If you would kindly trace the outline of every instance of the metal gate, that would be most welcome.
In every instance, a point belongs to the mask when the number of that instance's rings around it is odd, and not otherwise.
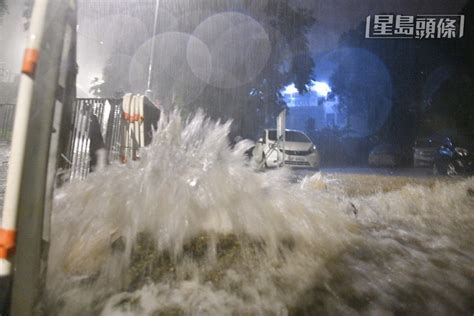
[[[130,124],[124,117],[122,105],[122,99],[108,99],[88,98],[86,99],[76,99],[73,115],[73,123],[71,137],[69,143],[69,151],[63,159],[67,160],[70,167],[67,171],[69,174],[69,179],[84,179],[90,172],[91,153],[90,151],[92,135],[91,135],[93,120],[97,120],[100,127],[100,135],[103,141],[103,147],[105,151],[105,162],[108,163],[119,160],[123,161],[124,143],[122,139],[125,125]],[[155,129],[160,116],[160,110],[145,98],[144,107],[144,121],[145,141],[144,145],[148,145],[151,142],[152,130]]]
[[[68,152],[62,155],[62,159],[66,159],[69,169],[61,171],[67,173],[66,179],[84,179],[90,171],[91,118],[95,117],[99,123],[101,136],[104,143],[105,159],[107,163],[124,159],[123,154],[124,149],[122,140],[124,127],[127,122],[124,118],[122,106],[122,99],[102,98],[77,98],[73,110],[72,127],[72,132],[69,141]],[[0,140],[10,141],[11,137],[15,108],[15,104],[0,104]],[[145,138],[145,146],[151,142],[152,128],[156,128],[156,123],[160,116],[160,111],[146,99],[144,108]]]
[[[120,136],[121,138],[120,128],[122,121],[121,99],[104,99],[91,98],[87,99],[76,99],[73,114],[73,129],[69,143],[69,152],[64,159],[67,159],[70,165],[70,179],[82,179],[86,177],[90,170],[90,157],[91,119],[97,120],[100,126],[100,135],[104,143],[104,149],[106,153],[106,160],[109,161],[117,160],[120,152]]]

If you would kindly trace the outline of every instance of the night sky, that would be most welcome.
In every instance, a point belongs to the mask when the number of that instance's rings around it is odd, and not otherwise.
[[[292,0],[295,5],[313,9],[316,23],[308,35],[314,58],[320,53],[335,48],[340,35],[345,32],[355,27],[369,15],[384,13],[391,13],[415,15],[420,14],[457,14],[469,0],[342,0]],[[10,14],[5,17],[0,28],[0,61],[4,61],[12,71],[18,70],[20,66],[25,34],[22,29],[24,21],[22,17],[23,1],[13,0],[7,0]],[[84,43],[79,42],[81,51],[81,45],[88,46],[83,38]],[[87,82],[84,77],[82,84],[86,86]],[[88,71],[88,76],[95,71]],[[79,20],[86,18],[80,16]],[[81,73],[78,78],[81,80]]]
[[[330,0],[292,0],[295,4],[312,9],[317,22],[309,35],[313,52],[316,53],[334,48],[341,34],[348,30],[354,28],[369,15],[385,13],[390,13],[411,15],[424,14],[457,14],[469,0]]]

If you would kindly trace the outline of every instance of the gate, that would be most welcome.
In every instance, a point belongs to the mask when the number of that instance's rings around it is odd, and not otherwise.
[[[100,136],[104,142],[105,160],[108,163],[119,160],[124,162],[124,152],[127,152],[128,148],[123,148],[130,142],[123,139],[125,131],[130,122],[125,119],[122,104],[122,99],[108,98],[77,98],[74,104],[71,131],[67,153],[60,155],[66,161],[68,166],[67,170],[62,170],[62,172],[67,174],[66,179],[84,179],[90,171],[90,165],[91,125],[92,120],[97,120],[100,127]],[[12,132],[14,114],[15,108],[15,104],[0,104],[0,140],[6,141],[10,141]],[[145,143],[139,146],[148,145],[151,141],[152,127],[156,129],[156,124],[160,116],[160,112],[149,100],[145,98],[144,107],[144,121]]]
[[[73,112],[73,120],[72,131],[69,143],[69,151],[64,159],[66,159],[70,167],[67,171],[69,174],[69,179],[84,179],[91,170],[91,147],[96,147],[90,141],[95,137],[101,137],[105,154],[105,162],[108,163],[115,161],[124,161],[123,154],[126,148],[124,148],[124,131],[129,123],[124,114],[122,104],[122,99],[116,99],[82,98],[76,100]],[[151,140],[151,130],[155,128],[161,112],[150,102],[145,97],[144,108],[144,117],[145,145],[149,144]],[[100,135],[97,135],[96,126],[98,122]]]
[[[86,177],[90,169],[90,151],[91,125],[92,119],[99,123],[100,131],[100,136],[105,144],[105,149],[108,161],[116,160],[117,153],[120,149],[120,139],[121,111],[122,99],[103,99],[89,98],[87,99],[76,99],[75,105],[73,111],[73,123],[71,136],[69,142],[69,151],[66,157],[62,157],[69,162],[70,166],[69,172],[70,174],[70,179],[82,179]]]

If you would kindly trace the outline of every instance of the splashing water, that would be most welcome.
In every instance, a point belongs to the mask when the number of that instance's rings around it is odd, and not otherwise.
[[[52,222],[52,241],[49,256],[47,291],[43,302],[48,314],[73,315],[224,315],[379,314],[384,312],[407,313],[465,313],[473,310],[474,282],[474,182],[473,178],[451,183],[438,183],[432,187],[408,185],[396,191],[352,198],[340,190],[328,189],[320,175],[292,184],[288,170],[256,173],[244,158],[244,152],[250,144],[243,140],[232,149],[228,147],[229,124],[210,122],[201,112],[185,122],[176,111],[161,121],[152,145],[143,152],[140,160],[124,166],[115,165],[91,175],[84,181],[71,183],[57,192]]]

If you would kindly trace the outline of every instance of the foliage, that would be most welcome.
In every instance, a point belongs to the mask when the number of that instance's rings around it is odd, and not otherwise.
[[[470,77],[464,75],[449,78],[442,84],[433,97],[433,102],[425,115],[427,119],[423,127],[429,131],[437,131],[451,129],[454,127],[458,132],[472,134],[474,131],[474,106],[471,105],[474,98],[474,83]]]
[[[385,97],[390,99],[392,106],[391,114],[385,124],[385,128],[379,130],[379,134],[385,141],[404,142],[410,143],[420,133],[431,134],[442,128],[457,128],[463,130],[474,130],[471,122],[474,117],[471,100],[474,89],[473,58],[474,54],[472,41],[473,27],[466,24],[465,34],[462,39],[438,40],[374,40],[365,38],[365,23],[361,22],[358,27],[342,35],[339,42],[339,47],[363,50],[378,57],[390,74],[392,93],[371,90],[375,81],[371,82],[366,75],[368,70],[358,65],[351,65],[351,58],[343,58],[331,79],[333,91],[339,96],[342,106],[348,113],[350,117],[365,110],[374,111],[378,102]],[[466,15],[466,20],[472,20],[473,3],[469,2],[461,13]],[[443,78],[436,75],[444,69],[452,69],[449,75]],[[366,106],[368,100],[370,106]],[[424,129],[420,130],[421,125]]]
[[[176,17],[180,17],[193,13],[193,18],[179,19],[174,31],[190,33],[202,22],[212,14],[226,12],[238,12],[251,17],[260,23],[268,36],[271,46],[269,59],[260,73],[243,84],[231,87],[221,87],[206,85],[200,94],[190,102],[186,102],[188,94],[194,87],[178,83],[155,70],[152,77],[152,88],[160,102],[166,108],[180,107],[185,114],[202,107],[210,117],[234,120],[233,133],[248,137],[255,136],[258,128],[273,121],[276,116],[286,105],[279,91],[293,81],[301,93],[305,92],[314,72],[314,63],[311,57],[306,33],[314,22],[311,11],[293,8],[286,0],[270,1],[261,3],[247,0],[229,1],[210,0],[198,1],[184,0],[179,2],[173,1],[160,1],[160,8]],[[119,92],[134,92],[141,93],[145,91],[135,91],[128,81],[127,64],[112,55],[103,70],[103,84],[94,87],[95,94],[100,87],[100,96],[112,96]],[[131,57],[140,43],[132,33],[117,40],[114,52]],[[147,9],[136,14],[146,24],[150,34],[153,27],[152,6]],[[239,59],[232,68],[233,75],[237,78],[245,76],[246,62]],[[164,26],[158,26],[158,33],[165,31]],[[181,62],[177,60],[177,65]]]

